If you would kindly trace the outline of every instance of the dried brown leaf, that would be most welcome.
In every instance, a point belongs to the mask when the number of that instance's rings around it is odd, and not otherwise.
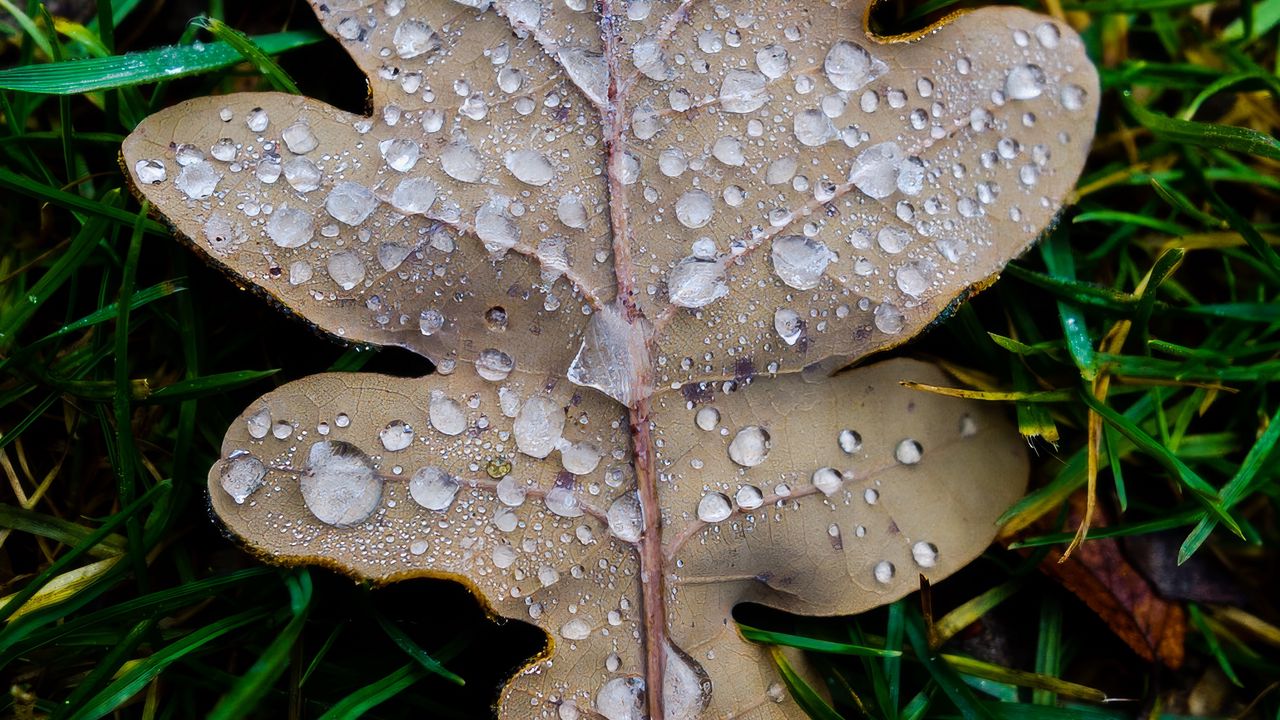
[[[1082,167],[1097,110],[1098,82],[1077,35],[1062,24],[1013,7],[974,12],[917,36],[884,40],[865,34],[866,2],[711,3],[644,0],[590,7],[584,0],[333,0],[313,3],[322,22],[369,75],[374,115],[362,118],[307,99],[266,92],[191,100],[147,119],[124,143],[125,166],[137,187],[203,254],[339,338],[406,347],[436,362],[439,374],[414,381],[371,375],[319,375],[286,385],[252,405],[229,431],[209,485],[216,512],[238,536],[275,562],[321,562],[378,582],[432,574],[463,580],[496,612],[540,625],[554,647],[504,690],[504,716],[616,717],[798,716],[761,654],[737,635],[729,612],[745,600],[810,614],[857,613],[913,590],[918,571],[935,582],[976,556],[993,537],[995,517],[1023,491],[1027,459],[1007,421],[980,404],[912,393],[896,381],[939,382],[938,370],[902,360],[826,378],[826,371],[905,340],[1028,246],[1057,212]]]

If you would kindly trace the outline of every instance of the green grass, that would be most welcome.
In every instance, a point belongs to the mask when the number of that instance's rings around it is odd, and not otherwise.
[[[1065,0],[1026,5],[1070,12],[1100,66],[1105,92],[1098,137],[1077,200],[1037,249],[1012,265],[998,284],[903,350],[987,373],[982,390],[1009,406],[1038,453],[1032,492],[1008,513],[1010,540],[941,586],[857,618],[811,619],[740,607],[745,636],[780,649],[772,655],[789,690],[816,718],[1068,718],[1181,717],[1205,701],[1214,715],[1280,718],[1280,612],[1274,573],[1280,557],[1280,454],[1280,223],[1279,0],[1224,2],[1210,12],[1191,0]],[[185,26],[148,11],[148,3],[117,1],[86,17],[52,19],[35,1],[0,3],[0,274],[0,581],[0,674],[10,683],[0,714],[21,717],[480,717],[488,713],[501,680],[542,645],[540,633],[518,623],[496,626],[458,586],[421,580],[375,591],[324,571],[265,568],[221,536],[209,517],[203,482],[230,418],[272,385],[327,369],[421,373],[424,366],[393,351],[343,349],[272,313],[186,253],[128,194],[116,165],[119,142],[139,118],[184,98],[243,89],[298,90],[357,111],[363,104],[360,76],[301,5],[210,1],[207,20]],[[1089,536],[1153,545],[1185,565],[1192,580],[1185,663],[1176,671],[1142,662],[1075,596],[1041,572],[1074,538],[1064,509],[1089,488],[1090,418],[1097,434],[1094,495],[1110,522]],[[886,2],[875,19],[887,28],[907,28],[972,1]]]

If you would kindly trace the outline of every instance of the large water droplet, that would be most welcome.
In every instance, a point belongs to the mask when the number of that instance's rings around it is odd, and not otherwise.
[[[198,161],[193,163],[183,166],[175,181],[175,186],[189,198],[195,200],[205,199],[213,195],[221,176],[210,163],[203,161]]]
[[[577,229],[585,228],[588,221],[587,209],[580,198],[572,193],[562,197],[557,206],[557,216],[564,225]]]
[[[495,256],[503,254],[520,242],[520,230],[506,211],[510,200],[502,196],[495,196],[479,208],[476,213],[475,230],[489,252]]]
[[[165,181],[167,177],[166,167],[163,161],[150,159],[136,161],[134,168],[139,182],[145,184],[159,184]]]
[[[547,184],[554,178],[554,169],[550,162],[539,152],[532,150],[514,150],[506,153],[504,157],[504,163],[508,170],[520,181],[533,186],[542,186]]]
[[[326,199],[325,207],[328,212],[334,219],[351,226],[360,225],[376,208],[378,203],[377,199],[369,189],[357,183],[349,181],[343,181],[335,184]]]
[[[929,542],[921,541],[915,543],[912,547],[912,556],[917,565],[923,568],[931,568],[936,565],[938,550],[937,546]]]
[[[695,416],[695,423],[699,429],[706,431],[714,430],[718,426],[720,419],[720,413],[716,408],[707,406],[699,409]]]
[[[566,48],[559,51],[558,55],[562,66],[572,81],[597,105],[605,105],[608,101],[609,72],[607,64],[602,54],[579,48]]]
[[[812,475],[811,481],[814,486],[826,496],[830,496],[837,492],[841,489],[844,479],[841,473],[833,468],[827,467],[817,469]]]
[[[268,408],[264,407],[246,419],[246,426],[248,434],[255,439],[264,439],[270,431],[272,423],[272,415]]]
[[[845,453],[851,455],[860,451],[863,443],[861,435],[856,431],[849,429],[843,429],[838,436],[838,443],[841,450]]]
[[[327,440],[314,443],[309,450],[307,462],[299,481],[303,501],[311,512],[322,522],[339,527],[347,527],[361,523],[372,514],[380,503],[383,483],[376,473],[368,456],[354,445],[344,442]]]
[[[584,512],[577,494],[576,483],[562,484],[558,482],[555,486],[550,489],[544,499],[545,506],[553,513],[562,517],[574,518],[582,516]]]
[[[477,358],[475,365],[477,373],[481,378],[491,382],[499,382],[506,379],[515,368],[515,360],[508,354],[492,347],[482,351]]]
[[[805,290],[817,287],[824,271],[835,258],[834,254],[820,241],[801,235],[787,235],[775,239],[772,244],[771,257],[775,272],[785,284],[796,289]]]
[[[1005,86],[1005,93],[1012,100],[1027,100],[1037,98],[1043,93],[1046,83],[1046,77],[1042,68],[1034,64],[1020,64],[1012,67],[1006,79]]]
[[[894,456],[897,461],[905,465],[914,465],[921,461],[923,453],[923,447],[919,442],[913,439],[907,438],[899,442],[895,448],[894,452]]]
[[[396,452],[408,448],[413,442],[415,435],[411,426],[401,420],[394,420],[379,432],[379,438],[386,450],[390,452]]]
[[[309,126],[302,122],[296,122],[285,128],[280,137],[286,146],[292,153],[300,155],[308,153],[315,149],[319,145],[319,140]]]
[[[603,454],[598,445],[588,441],[566,444],[561,449],[562,464],[565,470],[576,475],[585,475],[593,472],[598,465]]]
[[[481,180],[483,172],[483,162],[480,156],[464,137],[459,136],[441,150],[439,158],[441,167],[447,175],[462,182],[475,183]]]
[[[603,684],[596,694],[596,710],[607,720],[643,720],[647,719],[645,696],[645,683],[641,677],[628,676],[612,678]]]
[[[267,472],[266,466],[256,457],[244,451],[235,451],[227,458],[219,462],[219,478],[222,489],[238,504],[243,504],[248,497],[261,487]]]
[[[581,618],[574,618],[563,624],[560,629],[560,635],[567,640],[576,641],[584,640],[591,635],[592,629],[589,623]]]
[[[439,37],[432,27],[423,21],[415,19],[403,21],[396,29],[392,38],[396,53],[401,59],[408,59],[437,51],[442,46]]]
[[[898,175],[905,159],[903,151],[897,143],[890,141],[867,147],[853,161],[848,178],[853,185],[871,198],[882,199],[891,195],[898,186]]]
[[[764,462],[771,447],[771,441],[769,433],[758,426],[752,425],[745,427],[738,431],[728,448],[728,453],[731,460],[740,466],[749,467],[757,466]]]
[[[442,433],[449,436],[455,436],[463,432],[466,426],[465,414],[460,404],[439,390],[433,390],[430,394],[428,405],[428,417],[433,428]]]
[[[675,208],[676,216],[680,223],[686,227],[692,229],[700,228],[708,224],[713,214],[714,205],[711,196],[702,190],[694,189],[685,193],[677,200]]]
[[[277,208],[267,220],[265,228],[268,236],[276,246],[284,248],[294,248],[302,246],[311,240],[314,230],[312,214],[302,209],[290,207],[286,205]]]
[[[619,497],[612,503],[607,512],[607,517],[610,530],[615,536],[626,542],[637,542],[643,534],[643,522],[642,509],[637,495],[631,491]]]
[[[793,121],[793,131],[798,141],[803,145],[810,147],[818,147],[828,142],[836,136],[836,130],[829,117],[819,110],[813,109],[806,109],[795,114]]]
[[[382,140],[379,144],[379,149],[388,167],[399,172],[407,172],[413,169],[420,156],[420,147],[417,142],[402,138]]]
[[[888,68],[883,62],[875,58],[863,47],[848,41],[837,41],[830,49],[825,58],[823,68],[828,80],[837,88],[844,91],[853,91],[858,89],[887,72]]]
[[[409,484],[409,492],[414,501],[423,507],[430,510],[441,511],[448,509],[453,503],[459,488],[459,481],[446,471],[438,467],[428,465],[418,470],[411,478]]]
[[[729,293],[724,264],[718,260],[705,260],[690,256],[680,260],[667,275],[668,298],[675,305],[688,308],[697,308],[704,307]]]
[[[327,263],[326,269],[332,279],[344,290],[351,290],[363,281],[365,274],[365,267],[359,255],[351,250],[332,254]]]
[[[892,335],[901,332],[905,323],[905,317],[901,311],[891,303],[885,302],[877,306],[873,312],[873,320],[875,327],[883,333]]]
[[[788,54],[785,48],[776,44],[771,44],[757,51],[755,55],[757,66],[764,75],[771,79],[779,78],[787,72],[790,66]]]
[[[763,494],[759,488],[749,485],[744,485],[735,493],[735,499],[739,507],[743,509],[750,510],[760,507],[763,503]]]
[[[411,177],[403,179],[398,183],[391,196],[390,203],[398,211],[405,214],[424,214],[431,208],[436,199],[438,190],[436,186],[431,180],[421,177]]]
[[[759,72],[734,69],[726,73],[721,85],[719,97],[721,108],[727,113],[749,113],[762,107],[768,100],[766,88],[767,78]]]
[[[895,567],[890,561],[880,561],[873,567],[873,575],[876,581],[881,584],[887,584],[892,581],[895,574]]]
[[[545,396],[537,395],[528,399],[521,408],[513,423],[513,432],[518,449],[524,454],[538,458],[546,458],[561,440],[565,423],[565,413],[559,404]]]
[[[718,492],[711,492],[704,495],[700,500],[697,507],[697,517],[704,522],[713,523],[725,520],[732,514],[732,505],[728,497]]]

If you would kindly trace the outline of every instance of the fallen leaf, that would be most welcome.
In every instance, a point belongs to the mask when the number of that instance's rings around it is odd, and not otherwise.
[[[1146,661],[1158,661],[1172,669],[1180,668],[1184,658],[1184,644],[1187,628],[1186,612],[1180,603],[1165,599],[1125,556],[1118,541],[1110,538],[1092,538],[1076,547],[1070,558],[1063,560],[1061,552],[1055,549],[1048,553],[1040,566],[1045,573],[1056,579],[1101,617],[1116,635]],[[1076,528],[1083,515],[1084,496],[1076,493],[1071,500],[1072,511],[1065,527]],[[1093,527],[1106,527],[1106,514],[1099,507],[1095,511]]]
[[[905,360],[826,377],[852,360],[905,341],[1033,242],[1073,187],[1091,141],[1099,84],[1078,37],[1065,25],[1016,8],[975,11],[912,38],[876,39],[863,31],[867,3],[794,2],[771,5],[634,1],[625,5],[527,0],[335,0],[313,3],[322,22],[370,77],[373,116],[352,115],[304,98],[264,92],[191,100],[147,118],[123,144],[124,164],[135,186],[207,257],[338,338],[406,347],[436,362],[438,374],[416,381],[361,374],[311,376],[258,400],[229,431],[209,487],[219,518],[272,562],[320,562],[374,581],[437,575],[465,581],[495,612],[542,626],[554,645],[504,690],[504,716],[717,717],[754,708],[767,717],[798,716],[764,654],[739,638],[729,611],[744,600],[809,614],[856,613],[910,593],[919,571],[935,582],[976,556],[994,536],[994,519],[1024,489],[1026,455],[1000,413],[971,402],[913,394],[897,381],[939,382],[939,371]]]

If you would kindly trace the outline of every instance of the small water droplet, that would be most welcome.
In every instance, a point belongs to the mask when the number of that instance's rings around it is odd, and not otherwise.
[[[843,484],[844,479],[841,473],[833,468],[827,467],[817,469],[812,475],[811,481],[814,486],[826,496],[830,496],[839,491]]]
[[[749,485],[744,485],[738,489],[735,495],[735,500],[740,508],[747,510],[752,510],[760,507],[763,503],[763,493],[759,488]]]
[[[718,426],[720,419],[720,413],[716,408],[708,406],[699,409],[695,416],[695,423],[700,430],[709,431],[713,430]]]
[[[894,456],[897,461],[905,465],[914,465],[921,461],[923,453],[923,447],[919,442],[913,439],[908,438],[900,441],[895,448],[894,452]]]
[[[634,492],[628,492],[618,497],[610,506],[607,512],[607,517],[610,530],[615,536],[626,542],[638,542],[643,533],[643,519],[641,506],[638,498]]]
[[[917,565],[923,568],[931,568],[936,565],[938,550],[937,546],[929,542],[921,541],[915,543],[912,547],[912,556]]]
[[[415,435],[411,426],[401,420],[394,420],[379,432],[379,437],[385,449],[390,452],[396,452],[408,448],[413,442]]]
[[[876,581],[881,584],[887,584],[892,581],[895,574],[895,567],[890,561],[880,561],[873,567],[873,575]]]

